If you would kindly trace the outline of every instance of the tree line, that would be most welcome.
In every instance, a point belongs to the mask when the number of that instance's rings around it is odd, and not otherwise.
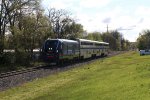
[[[101,32],[94,32],[89,34],[84,38],[97,41],[103,41],[108,42],[111,50],[117,50],[115,51],[124,50],[130,50],[131,48],[130,42],[128,40],[124,39],[123,35],[119,32],[116,30],[113,31],[100,33]]]
[[[143,30],[140,34],[137,40],[137,46],[139,50],[141,50],[150,49],[150,31],[148,28],[147,30]]]

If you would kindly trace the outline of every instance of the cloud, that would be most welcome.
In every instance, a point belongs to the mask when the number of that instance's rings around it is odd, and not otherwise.
[[[58,9],[65,9],[67,7],[64,3],[60,1],[57,1],[52,3],[51,2],[50,7]]]
[[[72,1],[75,1],[73,0],[54,0],[56,1],[48,0],[43,0],[42,2],[44,3],[42,3],[44,7],[50,8],[63,9],[68,9],[72,7],[73,5]]]
[[[103,20],[102,21],[103,23],[107,23],[106,24],[111,22],[111,18],[109,17],[107,18],[106,18]]]
[[[138,24],[139,24],[143,23],[144,19],[145,18],[141,18],[138,22]]]
[[[136,25],[132,25],[132,26],[125,27],[121,27],[117,28],[118,31],[131,30],[135,29],[136,27]]]
[[[85,8],[92,8],[95,7],[93,8],[97,7],[101,7],[105,6],[110,3],[110,0],[81,0],[80,5],[81,6]]]
[[[137,8],[135,12],[136,15],[142,17],[140,16],[147,17],[145,16],[150,17],[149,11],[150,13],[150,7],[142,6],[141,6]]]
[[[99,16],[99,17],[95,15],[90,15],[86,13],[78,13],[77,16],[78,20],[79,18],[78,23],[81,23],[84,27],[85,30],[87,30],[87,32],[100,31],[101,31],[101,32],[106,30],[106,24],[102,23],[102,21],[100,21],[104,18],[101,16]]]

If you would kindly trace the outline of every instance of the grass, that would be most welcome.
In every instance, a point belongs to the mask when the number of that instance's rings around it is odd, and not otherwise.
[[[13,88],[6,91],[0,92],[0,100],[149,100],[150,96],[150,56],[141,56],[136,52],[127,52],[129,53],[122,54],[117,56],[96,61],[90,64],[75,68],[68,71],[58,73],[42,79],[38,79],[32,82],[27,83],[22,85],[18,87]]]

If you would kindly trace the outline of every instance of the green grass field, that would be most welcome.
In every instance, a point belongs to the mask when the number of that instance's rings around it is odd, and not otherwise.
[[[75,68],[68,71],[57,73],[48,77],[42,79],[38,79],[32,82],[27,83],[21,86],[13,88],[3,92],[0,92],[0,100],[150,100],[150,56],[141,56],[136,52],[129,52],[124,54],[123,54],[102,60],[99,60],[94,62],[90,64]]]

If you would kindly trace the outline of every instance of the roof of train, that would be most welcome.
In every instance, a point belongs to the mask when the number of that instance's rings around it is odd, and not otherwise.
[[[74,40],[62,39],[46,39],[49,40],[58,40],[62,42],[69,42],[76,43],[78,42]]]
[[[101,42],[92,40],[82,39],[78,39],[79,41],[90,42],[98,43],[105,44],[110,44],[106,42]]]
[[[76,43],[77,41],[76,40],[87,42],[99,43],[104,44],[110,44],[106,42],[92,41],[94,40],[81,39],[77,38],[79,39],[74,40],[62,39],[46,39],[49,40],[58,40],[62,42],[71,42]]]

